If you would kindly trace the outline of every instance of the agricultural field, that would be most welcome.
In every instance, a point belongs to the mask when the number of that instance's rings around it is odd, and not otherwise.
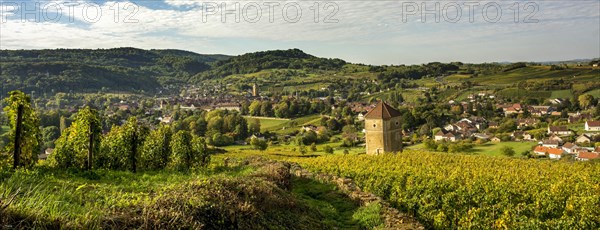
[[[518,158],[519,154],[525,151],[531,151],[533,146],[534,146],[538,143],[532,142],[514,142],[510,141],[508,142],[503,142],[495,143],[489,142],[482,144],[478,145],[474,145],[473,149],[468,152],[466,152],[463,154],[474,155],[501,156],[503,156],[501,152],[501,148],[505,146],[512,147],[515,151]],[[419,144],[415,145],[409,146],[406,148],[412,150],[428,151],[423,144]]]
[[[480,76],[472,78],[471,80],[482,84],[512,84],[520,81],[529,80],[546,80],[563,78],[564,79],[574,79],[579,82],[596,81],[600,71],[599,69],[583,68],[573,68],[561,70],[550,71],[548,66],[530,66],[496,74]]]
[[[556,98],[569,99],[573,98],[573,95],[572,90],[566,89],[568,90],[558,90],[552,91],[551,96],[551,98]]]
[[[462,228],[483,229],[492,228],[515,229],[596,229],[600,227],[600,208],[600,177],[597,173],[600,169],[600,164],[582,162],[544,161],[526,159],[456,154],[435,153],[424,151],[406,150],[400,154],[376,156],[360,155],[331,155],[319,157],[288,157],[287,160],[297,162],[310,170],[351,178],[364,190],[381,196],[401,211],[413,215],[429,229],[453,229]]]
[[[268,128],[263,126],[263,120],[261,120],[261,130],[267,131],[274,132],[278,134],[287,134],[292,133],[298,131],[304,125],[310,125],[308,124],[317,125],[320,123],[321,115],[310,115],[289,120],[285,121],[272,121],[266,124],[269,124]]]
[[[496,93],[497,95],[506,98],[518,99],[529,98],[542,98],[544,99],[549,98],[552,96],[552,92],[548,91],[534,91],[515,88],[507,88],[502,90],[501,90]]]
[[[600,98],[600,89],[596,89],[589,91],[584,94],[588,94],[594,96],[594,98]]]
[[[265,132],[263,131],[271,130],[271,128],[276,127],[288,122],[290,119],[273,118],[269,117],[255,117],[245,116],[249,124],[250,123],[255,122],[255,120],[259,120],[259,121],[261,125],[261,131]]]
[[[493,143],[489,142],[481,145],[475,145],[473,149],[468,153],[475,153],[481,155],[502,156],[501,149],[506,146],[510,147],[514,149],[517,157],[523,152],[527,151],[530,152],[534,146],[538,144],[535,142],[505,142]]]

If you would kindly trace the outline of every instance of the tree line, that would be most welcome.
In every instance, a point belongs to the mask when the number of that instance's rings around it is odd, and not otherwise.
[[[153,129],[146,125],[139,122],[136,117],[130,117],[126,123],[120,126],[114,125],[107,134],[102,134],[102,123],[98,111],[88,107],[79,110],[70,126],[61,131],[60,137],[56,140],[54,152],[47,157],[50,165],[61,168],[97,169],[99,168],[136,171],[140,169],[149,170],[168,169],[182,170],[206,166],[210,160],[210,152],[207,146],[207,140],[196,132],[183,129],[177,130],[168,125],[162,125]],[[9,138],[12,144],[7,144],[4,150],[12,155],[0,158],[5,163],[13,163],[14,167],[30,167],[35,164],[42,145],[42,136],[38,117],[31,105],[30,97],[19,91],[12,91],[5,100],[6,106],[4,110],[10,123]],[[224,126],[214,127],[209,129],[222,129]]]

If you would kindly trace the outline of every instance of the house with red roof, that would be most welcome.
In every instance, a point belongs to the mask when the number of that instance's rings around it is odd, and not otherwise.
[[[536,147],[533,151],[536,155],[541,156],[545,156],[546,152],[548,151],[548,147],[540,146],[536,146]]]
[[[575,154],[578,147],[576,144],[569,142],[567,143],[565,143],[562,147],[563,150],[567,153],[571,154]]]
[[[572,131],[571,131],[566,127],[568,126],[549,126],[548,129],[548,134],[552,134],[564,136],[573,134],[572,133]]]
[[[593,160],[598,159],[600,159],[600,153],[596,152],[581,152],[577,154],[576,160],[585,161]]]
[[[585,126],[585,131],[600,131],[600,121],[586,121]]]
[[[547,154],[548,152],[548,157],[551,159],[560,159],[562,155],[565,152],[561,149],[557,148],[548,148]]]

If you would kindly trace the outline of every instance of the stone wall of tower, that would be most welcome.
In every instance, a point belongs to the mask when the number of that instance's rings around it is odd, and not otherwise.
[[[365,119],[365,126],[366,134],[365,138],[366,142],[366,153],[370,155],[374,155],[381,154],[385,152],[391,153],[392,152],[397,152],[402,150],[402,140],[401,117],[395,117],[387,120],[379,119]]]
[[[383,153],[385,145],[384,134],[384,121],[381,119],[365,119],[365,126],[366,134],[365,138],[366,144],[366,153],[370,155],[376,155],[380,153]]]
[[[384,152],[398,152],[402,150],[402,131],[401,127],[402,127],[401,117],[395,117],[388,120],[384,121],[385,125],[385,131],[384,135],[385,143]]]

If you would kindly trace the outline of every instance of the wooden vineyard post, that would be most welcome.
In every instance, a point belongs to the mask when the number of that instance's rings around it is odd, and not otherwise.
[[[23,105],[19,105],[17,111],[16,129],[15,136],[14,144],[13,163],[13,168],[16,169],[19,165],[21,146],[22,127],[23,113],[24,108]]]
[[[92,165],[94,142],[94,133],[93,124],[94,123],[90,122],[89,127],[89,144],[88,148],[87,165],[87,170],[91,170],[92,169]]]
[[[131,146],[131,150],[132,168],[132,172],[136,173],[136,161],[137,143],[137,131],[136,129],[133,133]]]

